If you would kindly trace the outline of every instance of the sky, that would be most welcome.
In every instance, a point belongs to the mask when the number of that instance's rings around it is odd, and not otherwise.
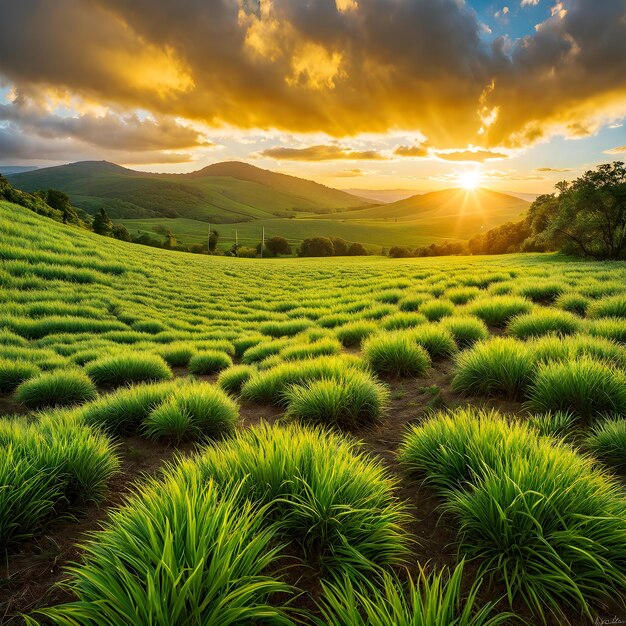
[[[469,180],[497,190],[536,193],[550,192],[558,180],[569,180],[600,163],[626,159],[626,0],[219,0],[0,0],[0,164],[50,166],[82,160],[106,160],[144,171],[189,172],[223,160],[242,160],[257,166],[307,178],[338,188],[433,190],[457,186]]]

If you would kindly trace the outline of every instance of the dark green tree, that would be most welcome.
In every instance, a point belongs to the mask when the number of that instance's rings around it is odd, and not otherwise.
[[[118,240],[127,241],[127,242],[131,241],[130,233],[124,225],[120,224],[114,224],[112,230],[112,236]]]
[[[219,235],[218,231],[214,230],[212,230],[209,237],[208,246],[209,252],[213,252],[216,250],[219,240]]]
[[[46,192],[45,199],[46,203],[51,207],[61,212],[63,223],[74,222],[74,223],[78,221],[78,216],[71,204],[69,197],[62,191],[54,189],[50,189]]]
[[[285,238],[277,236],[271,238],[266,241],[265,246],[266,250],[270,252],[273,256],[286,255],[291,255],[292,251],[291,247],[289,243]]]
[[[349,247],[348,242],[341,238],[333,237],[331,239],[333,246],[334,252],[334,256],[344,256],[348,255],[348,249]]]
[[[326,257],[334,255],[334,249],[332,241],[328,238],[322,237],[306,238],[300,246],[299,255],[303,257]]]
[[[348,247],[347,252],[347,256],[365,256],[368,254],[366,249],[361,243],[355,242]]]
[[[98,212],[94,217],[92,224],[93,231],[98,234],[105,236],[111,236],[113,229],[113,224],[107,213],[103,207]]]

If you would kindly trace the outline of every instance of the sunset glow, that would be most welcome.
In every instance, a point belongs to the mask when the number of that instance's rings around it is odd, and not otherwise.
[[[463,188],[467,190],[473,190],[480,186],[481,186],[481,176],[480,172],[476,171],[469,171],[463,173],[459,175],[458,180],[459,185]]]

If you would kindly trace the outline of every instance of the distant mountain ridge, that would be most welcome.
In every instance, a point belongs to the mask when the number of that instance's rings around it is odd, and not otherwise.
[[[216,223],[229,223],[276,217],[289,217],[305,212],[324,214],[368,206],[371,201],[307,180],[258,168],[249,164],[234,161],[214,164],[194,172],[182,174],[165,174],[140,172],[104,161],[86,161],[10,175],[10,180],[14,186],[25,191],[35,191],[39,189],[57,188],[67,192],[73,203],[91,213],[103,207],[115,218],[181,217]]]

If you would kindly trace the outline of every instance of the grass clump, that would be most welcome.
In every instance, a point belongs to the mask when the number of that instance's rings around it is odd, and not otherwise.
[[[383,320],[382,327],[386,330],[400,330],[418,326],[427,322],[427,318],[423,314],[412,312],[401,312],[388,316]]]
[[[405,507],[393,496],[394,483],[380,463],[360,450],[353,441],[319,428],[306,428],[295,424],[284,427],[262,425],[241,431],[219,445],[206,448],[199,460],[183,462],[176,471],[176,479],[184,482],[192,463],[197,464],[205,480],[214,480],[222,489],[230,483],[240,485],[240,498],[265,507],[265,519],[268,524],[279,524],[281,538],[290,542],[293,550],[309,564],[319,567],[323,574],[336,574],[350,570],[355,574],[370,575],[381,567],[399,563],[406,555],[407,537],[401,526],[406,520]]]
[[[257,370],[253,366],[245,365],[236,365],[224,370],[219,374],[217,381],[217,385],[229,394],[238,394],[243,386],[254,374]]]
[[[157,352],[166,362],[171,367],[186,367],[191,359],[196,354],[196,348],[192,343],[173,343],[162,348]]]
[[[508,323],[508,333],[520,339],[526,339],[532,337],[542,336],[548,334],[554,334],[563,336],[567,335],[571,335],[577,332],[581,329],[581,320],[575,315],[566,311],[561,311],[554,309],[546,309],[521,315],[514,318]]]
[[[595,455],[618,465],[623,465],[626,461],[626,420],[622,419],[612,420],[608,419],[600,422],[593,428],[585,440],[585,448]]]
[[[275,337],[293,336],[308,329],[312,326],[312,322],[307,319],[295,319],[282,322],[272,321],[263,323],[259,327],[259,331],[264,335]]]
[[[232,360],[226,353],[218,351],[205,351],[194,355],[189,362],[189,370],[192,374],[199,375],[208,375],[225,369],[233,365]]]
[[[608,339],[586,335],[577,335],[565,337],[552,336],[548,335],[528,344],[536,361],[542,362],[557,361],[567,361],[576,359],[583,356],[589,356],[598,360],[605,361],[623,369],[626,368],[626,351],[617,343]]]
[[[441,322],[441,327],[450,333],[459,348],[463,349],[469,347],[478,341],[484,340],[489,337],[489,332],[485,323],[478,318],[470,315],[448,317]]]
[[[444,569],[428,574],[422,568],[416,581],[410,577],[406,585],[401,582],[398,577],[386,572],[382,575],[380,584],[376,581],[355,585],[348,575],[335,582],[323,584],[322,619],[316,620],[318,626],[499,626],[514,616],[508,613],[495,613],[493,603],[478,606],[477,594],[480,587],[479,581],[473,584],[466,597],[462,591],[463,561],[451,573]]]
[[[358,427],[378,421],[383,416],[389,400],[389,393],[386,387],[373,379],[365,372],[351,370],[343,376],[332,379],[323,379],[311,381],[303,385],[292,385],[285,393],[288,417],[306,422],[349,427]]]
[[[21,383],[15,391],[15,397],[17,401],[32,409],[56,406],[63,406],[83,403],[95,399],[97,392],[94,383],[83,371],[67,369],[51,372],[42,373]]]
[[[517,289],[518,294],[530,299],[534,302],[543,303],[551,303],[555,301],[558,296],[566,290],[566,286],[562,283],[558,282],[552,282],[534,281],[534,282],[523,285]]]
[[[341,351],[341,344],[336,338],[324,338],[312,343],[300,343],[286,347],[279,354],[280,358],[286,360],[297,360],[308,359],[319,356],[327,356],[337,354]]]
[[[589,307],[587,313],[589,318],[609,318],[625,320],[626,318],[626,295],[621,294],[610,297],[603,298],[592,303]]]
[[[216,439],[234,430],[239,419],[238,407],[235,401],[219,388],[205,383],[189,383],[176,389],[163,402],[152,410],[143,422],[143,430],[149,438],[177,442]]]
[[[588,330],[591,335],[607,338],[621,343],[626,344],[626,325],[623,319],[617,318],[604,318],[602,319],[594,320],[591,322]]]
[[[365,360],[372,370],[378,374],[393,377],[420,376],[424,375],[431,365],[431,360],[429,354],[424,348],[417,344],[413,337],[413,332],[400,332],[375,335],[369,338],[364,342],[362,351]]]
[[[449,414],[441,413],[419,426],[413,426],[401,446],[400,459],[413,471],[422,475],[438,489],[445,499],[444,510],[455,518],[459,525],[460,551],[470,557],[480,559],[479,574],[503,583],[511,606],[520,599],[528,606],[538,621],[544,621],[547,613],[553,613],[560,624],[564,618],[563,609],[567,607],[591,618],[593,604],[625,596],[626,565],[626,502],[619,486],[590,460],[566,445],[540,436],[530,426],[509,422],[494,412],[463,409]]]
[[[168,380],[173,377],[171,370],[163,358],[155,354],[124,352],[103,357],[88,364],[85,369],[89,375],[98,385],[106,387],[114,387],[134,383]]]
[[[434,299],[424,303],[420,308],[419,312],[432,322],[438,321],[445,317],[452,315],[456,309],[454,305],[450,300]]]
[[[564,292],[556,299],[555,304],[557,307],[564,310],[581,316],[585,316],[591,300],[585,296],[577,292]]]
[[[335,333],[340,342],[346,347],[359,347],[364,339],[377,332],[378,328],[377,324],[363,320],[349,323],[335,329]]]
[[[465,304],[479,296],[481,292],[478,287],[457,287],[446,290],[445,295],[454,305],[461,305]]]
[[[289,342],[287,340],[267,341],[259,343],[248,348],[244,351],[241,359],[243,363],[248,365],[262,361],[271,356],[279,354],[281,350],[288,346]]]
[[[487,341],[477,343],[470,349],[462,352],[458,355],[455,365],[455,373],[452,383],[454,391],[489,397],[503,395],[511,399],[518,399],[523,397],[533,375],[534,363],[531,353],[526,345],[514,339],[504,338],[494,338]]]
[[[6,393],[14,390],[23,382],[35,376],[40,373],[40,368],[33,363],[25,361],[16,361],[0,358],[0,392]]]
[[[507,324],[509,320],[518,315],[528,313],[532,307],[532,303],[524,298],[517,296],[502,295],[478,300],[476,300],[469,305],[468,312],[478,317],[490,326],[499,327],[503,327]]]
[[[576,417],[571,412],[565,411],[558,411],[532,415],[527,422],[542,436],[554,437],[558,439],[562,439],[569,436],[576,424]]]
[[[410,335],[414,342],[425,349],[433,360],[438,359],[445,358],[453,355],[459,350],[452,334],[447,328],[442,325],[432,324],[426,324],[411,331]]]
[[[269,605],[269,596],[277,594],[279,598],[289,598],[290,588],[265,572],[277,569],[278,549],[274,546],[275,529],[263,525],[263,511],[240,501],[241,490],[234,489],[227,495],[212,482],[201,480],[195,471],[182,482],[169,479],[162,483],[152,481],[142,487],[123,508],[113,513],[104,530],[93,534],[86,546],[82,564],[72,567],[68,587],[78,599],[58,606],[36,611],[47,623],[116,626],[120,624],[175,624],[185,626],[200,624],[234,625],[265,622],[291,624],[284,609]]]
[[[580,418],[590,419],[605,415],[620,417],[626,416],[626,374],[606,363],[586,356],[575,360],[559,362],[551,362],[541,365],[535,376],[528,393],[528,400],[525,406],[531,411],[570,411]]]
[[[413,312],[418,310],[423,304],[431,299],[430,294],[411,294],[401,299],[398,303],[398,307],[401,311],[408,312]]]

